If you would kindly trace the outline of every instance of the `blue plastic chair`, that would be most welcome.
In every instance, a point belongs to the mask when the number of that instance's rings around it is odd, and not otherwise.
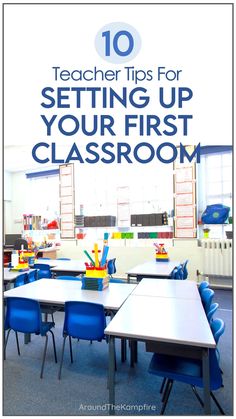
[[[43,355],[43,359],[41,369],[40,378],[43,378],[43,374],[46,355],[48,341],[48,337],[47,333],[50,332],[52,336],[53,346],[54,352],[55,362],[57,362],[57,356],[56,351],[55,340],[54,335],[51,329],[56,325],[52,322],[43,322],[41,316],[40,306],[38,301],[31,299],[24,298],[18,297],[8,297],[6,300],[6,319],[5,323],[8,331],[4,348],[4,359],[6,352],[6,348],[9,336],[11,330],[18,332],[29,334],[33,333],[37,335],[45,336],[45,342]],[[19,347],[18,349],[18,354],[20,355]]]
[[[7,319],[5,317],[4,326],[4,342],[6,342],[5,333],[6,331],[10,329],[10,327]],[[20,351],[18,335],[17,331],[15,331],[15,335],[17,348],[18,354],[20,357]],[[4,349],[4,361],[6,358],[6,352]],[[4,347],[5,349],[5,344],[7,343],[4,343]]]
[[[183,274],[183,278],[184,280],[187,279],[188,275],[187,265],[189,260],[187,258],[187,261],[186,259],[182,265]]]
[[[27,283],[28,275],[27,273],[23,273],[19,275],[18,275],[15,281],[14,282],[14,288],[24,285]]]
[[[161,412],[160,414],[164,414],[169,397],[174,381],[182,382],[191,385],[192,390],[202,406],[203,406],[203,402],[196,390],[196,387],[204,388],[203,387],[202,361],[198,359],[185,358],[183,357],[158,354],[155,353],[153,356],[149,366],[148,372],[156,375],[162,377],[167,380],[164,393],[162,400],[163,402]],[[216,354],[216,349],[210,349],[209,352],[210,378],[210,394],[222,414],[225,414],[222,408],[212,392],[213,391],[218,389],[223,386],[222,377],[222,373],[220,369]],[[216,319],[211,322],[211,328],[216,344],[218,343],[220,336],[224,333],[225,327],[223,320],[219,319]]]
[[[171,274],[171,279],[179,279],[183,280],[184,278],[183,271],[181,263],[179,266],[175,267]]]
[[[199,286],[198,290],[200,295],[202,294],[202,292],[204,289],[209,287],[209,285],[208,281],[202,281]]]
[[[103,305],[94,303],[87,302],[73,301],[66,301],[65,304],[65,314],[63,330],[63,342],[61,360],[58,376],[59,380],[61,377],[61,373],[64,355],[65,343],[67,336],[69,336],[70,354],[71,359],[71,363],[73,363],[73,359],[71,337],[78,339],[93,341],[93,340],[100,341],[105,338],[104,331],[106,324],[105,313]]]
[[[209,288],[205,288],[202,292],[201,296],[201,300],[206,314],[207,316],[209,312],[212,302],[214,296],[214,292],[213,290]]]
[[[219,304],[217,303],[212,303],[210,306],[209,310],[207,314],[207,318],[209,323],[211,323],[213,316],[218,308],[219,306]]]
[[[50,265],[46,264],[45,264],[38,263],[34,264],[33,268],[37,270],[37,279],[46,278],[51,278],[52,276],[51,270],[50,269]],[[50,314],[52,318],[52,322],[54,322],[54,318],[53,314],[59,309],[55,309],[44,304],[41,304],[41,312],[45,314],[47,320],[47,315]]]
[[[109,260],[108,259],[107,265],[107,269],[109,277],[110,275],[109,282],[112,283],[125,283],[125,281],[121,279],[117,278],[113,278],[112,276],[115,272],[116,274],[116,266],[115,264],[116,258],[114,258]]]
[[[57,258],[57,260],[59,260],[70,261],[71,259],[70,258],[62,257],[61,258]]]
[[[81,281],[81,277],[71,276],[56,276],[55,279],[62,280],[70,280],[77,281]]]
[[[38,278],[38,274],[36,269],[31,271],[26,275],[28,276],[27,279],[27,283],[30,283],[36,281]]]
[[[38,263],[34,264],[33,268],[38,270],[38,279],[45,278],[51,278],[52,276],[51,270],[50,269],[50,265],[46,264],[45,264]]]
[[[111,278],[113,274],[116,273],[116,266],[115,264],[116,258],[115,258],[108,260],[107,264],[107,268],[108,274]]]
[[[115,278],[110,278],[109,281],[111,283],[125,283],[125,281],[121,279]]]

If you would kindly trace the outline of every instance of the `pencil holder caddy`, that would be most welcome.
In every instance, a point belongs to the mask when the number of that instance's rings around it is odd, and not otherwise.
[[[98,278],[106,278],[107,276],[107,270],[106,268],[94,267],[86,267],[86,272],[85,276],[87,277]]]

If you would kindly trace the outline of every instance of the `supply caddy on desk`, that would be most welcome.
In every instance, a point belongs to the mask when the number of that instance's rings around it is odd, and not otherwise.
[[[34,253],[26,250],[24,250],[23,245],[21,249],[22,250],[17,251],[18,255],[18,262],[16,265],[16,257],[14,263],[13,265],[12,263],[12,271],[25,271],[29,270],[29,259],[33,257],[34,257]]]
[[[154,245],[156,248],[156,262],[167,262],[169,261],[169,257],[167,252],[164,247],[164,244],[160,244],[154,243]]]
[[[84,277],[82,277],[82,289],[101,291],[109,286],[109,277],[107,271],[107,258],[109,247],[104,244],[101,259],[99,260],[99,256],[100,251],[97,244],[95,242],[93,251],[94,255],[94,260],[86,250],[84,252],[89,259],[91,264],[86,263],[86,272]]]

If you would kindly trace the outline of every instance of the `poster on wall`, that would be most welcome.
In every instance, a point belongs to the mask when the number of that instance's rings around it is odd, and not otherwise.
[[[174,207],[175,219],[174,226],[175,230],[174,235],[177,238],[194,238],[197,236],[196,215],[196,166],[195,162],[190,162],[180,163],[180,159],[176,159],[174,163]],[[194,146],[185,146],[190,155],[194,150]]]
[[[22,214],[46,217],[42,210],[54,215],[54,206],[58,206],[61,249],[65,250],[65,256],[80,262],[85,266],[97,263],[98,250],[90,245],[93,237],[104,232],[95,221],[108,220],[105,230],[113,244],[109,257],[117,257],[117,279],[122,268],[122,278],[127,279],[128,263],[130,268],[150,258],[150,246],[153,251],[152,263],[156,262],[153,242],[167,240],[168,245],[178,244],[167,250],[170,260],[162,269],[173,265],[168,275],[174,271],[176,260],[182,263],[191,254],[190,269],[194,276],[198,269],[197,240],[197,195],[199,184],[204,191],[201,208],[205,209],[207,192],[205,166],[212,172],[212,204],[218,203],[218,187],[214,183],[218,168],[213,173],[211,163],[201,152],[207,148],[232,147],[232,115],[233,3],[188,2],[154,2],[132,3],[106,2],[56,3],[52,2],[6,2],[3,6],[3,92],[4,96],[3,158],[5,175],[4,222],[5,230],[14,233],[22,226]],[[102,352],[104,341],[90,345],[80,339],[78,362],[66,366],[66,353],[59,385],[46,386],[57,382],[57,372],[49,343],[43,385],[38,385],[37,371],[19,371],[21,361],[19,357],[15,375],[14,361],[6,359],[6,374],[4,380],[4,416],[107,415],[111,413],[126,415],[159,415],[162,401],[156,402],[156,389],[151,384],[139,386],[139,396],[144,404],[137,405],[137,392],[126,391],[122,375],[115,381],[118,389],[115,395],[113,376],[109,375],[111,385],[107,388],[108,351]],[[201,316],[192,317],[195,300],[183,299],[176,309],[168,306],[170,298],[165,298],[164,304],[154,304],[154,296],[143,307],[141,301],[136,314],[123,317],[133,319],[139,333],[146,315],[153,310],[154,318],[170,321],[170,328],[162,321],[163,349],[173,343],[173,336],[166,338],[166,334],[177,324],[179,310],[189,304],[179,323],[183,324],[188,316],[191,327],[189,343]],[[204,407],[195,408],[191,400],[176,398],[171,415],[210,415],[210,393],[206,387],[203,393]],[[63,289],[63,281],[54,281],[61,290],[59,297],[49,284],[45,299],[51,298],[56,310],[66,299],[77,300],[81,294],[77,279]],[[118,293],[111,301],[98,292],[84,290],[97,302],[98,297],[110,312]],[[62,311],[54,316],[62,321],[55,326],[56,342],[61,342],[64,316]],[[228,200],[232,204],[232,178],[225,182],[219,179],[222,190],[229,187]],[[138,367],[133,374],[129,374],[129,389],[135,389]],[[204,384],[208,385],[207,364],[207,351],[204,347]],[[125,297],[115,309],[117,315],[122,304],[131,301],[126,288]],[[40,337],[35,335],[27,350],[33,346],[37,357],[41,359],[33,340]],[[225,386],[223,395],[221,400],[229,398],[229,386]],[[89,378],[87,365],[93,361],[93,369]],[[109,366],[113,366],[112,338]],[[161,215],[175,223],[166,225]],[[96,371],[97,359],[103,367]],[[54,371],[46,376],[46,366]],[[41,221],[40,228],[47,227],[48,223]],[[176,247],[185,246],[186,254]],[[200,183],[197,175],[202,166]],[[130,345],[134,356],[136,345]],[[227,414],[232,414],[232,409],[227,406]],[[138,222],[146,217],[148,222]],[[110,284],[118,287],[124,284]],[[90,251],[92,259],[87,257]],[[147,365],[143,364],[146,373]]]

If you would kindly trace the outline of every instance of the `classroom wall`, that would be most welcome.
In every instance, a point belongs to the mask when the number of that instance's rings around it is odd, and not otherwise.
[[[125,277],[127,271],[136,265],[147,261],[154,260],[155,256],[155,250],[152,240],[130,240],[127,247],[124,242],[124,240],[109,240],[109,257],[116,257],[117,276]],[[193,280],[197,279],[196,274],[196,270],[202,271],[203,267],[202,262],[202,248],[197,246],[197,240],[175,240],[174,245],[171,245],[172,241],[168,240],[166,245],[167,251],[168,249],[170,259],[182,262],[187,259],[189,259],[188,268],[189,274],[189,278]],[[93,246],[93,242],[89,242],[88,240],[80,240],[76,241],[68,240],[62,240],[60,248],[58,252],[58,257],[69,257],[73,259],[86,259],[83,250],[87,250],[91,253]],[[102,241],[98,242],[100,248],[102,248]]]
[[[8,232],[11,233],[12,223],[12,177],[10,172],[4,171],[4,209],[3,207],[4,215],[4,224],[3,228],[4,232]]]
[[[110,249],[109,256],[117,258],[117,275],[124,276],[127,270],[138,264],[149,260],[153,260],[155,256],[155,250],[153,244],[154,240],[147,240],[109,240]],[[25,172],[18,172],[10,174],[7,181],[11,183],[12,196],[13,198],[9,205],[9,211],[7,214],[8,223],[7,233],[20,233],[22,230],[22,214],[30,211],[31,197],[27,195],[28,181],[26,179]],[[202,270],[202,249],[197,246],[197,240],[187,239],[179,240],[165,240],[166,245],[171,259],[183,262],[186,258],[190,260],[188,267],[190,279],[196,279],[196,270]],[[94,241],[86,240],[62,240],[60,248],[58,252],[58,257],[63,256],[78,259],[84,258],[83,250],[91,251],[93,246]],[[99,245],[101,249],[102,241],[100,238]],[[43,198],[43,190],[41,198],[39,195],[39,200]]]
[[[24,213],[28,213],[27,207],[29,198],[27,192],[27,186],[28,188],[25,172],[11,173],[12,183],[12,192],[11,215],[11,231],[7,231],[7,233],[21,233],[23,228],[22,221],[22,217]]]

